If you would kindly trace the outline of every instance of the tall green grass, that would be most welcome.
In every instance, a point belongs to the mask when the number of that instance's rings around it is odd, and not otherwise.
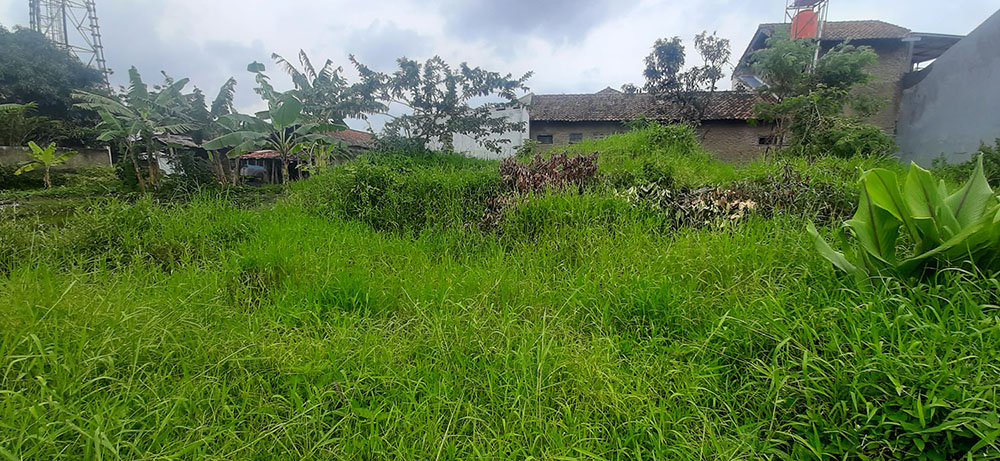
[[[696,459],[990,458],[1000,456],[998,407],[1000,332],[997,279],[993,275],[946,272],[919,286],[883,279],[862,287],[840,277],[814,251],[802,216],[756,217],[722,229],[669,228],[660,215],[631,206],[604,188],[577,194],[549,192],[518,201],[495,233],[465,226],[483,191],[492,187],[495,164],[458,159],[369,159],[295,186],[290,199],[252,211],[206,196],[182,205],[99,203],[54,228],[15,218],[0,224],[0,456],[12,459],[196,458],[201,459],[629,458]],[[771,168],[763,163],[728,173],[692,172],[692,183],[753,175]],[[361,203],[357,184],[380,184],[382,210]],[[856,167],[847,161],[822,171]]]

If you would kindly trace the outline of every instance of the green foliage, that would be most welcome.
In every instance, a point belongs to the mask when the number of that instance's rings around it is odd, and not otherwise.
[[[425,146],[433,140],[439,141],[445,151],[453,151],[453,135],[460,134],[471,137],[487,149],[499,153],[507,139],[491,139],[492,136],[525,129],[525,122],[511,122],[507,117],[496,115],[494,110],[509,107],[521,107],[517,92],[528,92],[526,82],[533,74],[529,72],[519,77],[471,67],[464,62],[456,70],[437,55],[423,63],[405,58],[397,59],[398,70],[391,74],[378,72],[361,63],[352,54],[350,58],[361,76],[360,88],[382,103],[383,113],[387,113],[388,106],[394,103],[407,107],[411,113],[399,116],[391,115],[392,119],[385,127],[386,134],[402,136],[418,140]],[[471,99],[490,97],[504,99],[503,103],[470,107]]]
[[[982,159],[966,183],[957,191],[949,195],[944,180],[936,182],[931,173],[913,163],[903,183],[898,184],[896,172],[878,169],[862,174],[860,203],[853,219],[846,222],[844,227],[856,241],[855,262],[850,262],[844,255],[833,250],[819,235],[813,226],[809,230],[821,253],[843,271],[859,275],[887,274],[908,277],[923,275],[930,270],[940,270],[970,262],[983,271],[990,272],[1000,269],[1000,203],[983,174]],[[901,258],[896,255],[901,234],[906,236],[913,247],[912,255]]]
[[[756,108],[756,119],[777,124],[776,134],[794,153],[807,156],[834,155],[844,157],[856,155],[887,155],[896,149],[893,138],[862,120],[877,111],[880,102],[871,97],[861,95],[850,90],[872,78],[865,69],[877,62],[878,56],[869,46],[856,47],[845,42],[822,54],[813,62],[819,44],[812,40],[789,40],[786,34],[776,34],[767,40],[767,47],[754,53],[751,58],[753,67],[769,85],[762,89],[773,101],[760,102]],[[856,115],[846,116],[844,111],[850,107]]]
[[[92,91],[103,91],[104,79],[100,72],[86,66],[70,53],[57,47],[43,35],[27,29],[17,29],[9,31],[0,26],[0,81],[0,107],[6,103],[29,106],[29,111],[0,111],[0,145],[23,146],[30,139],[70,146],[96,146],[96,132],[91,128],[95,122],[93,115],[73,107],[72,92],[81,90]]]
[[[651,53],[645,59],[644,76],[646,80],[643,90],[657,98],[670,101],[678,106],[683,120],[697,124],[703,120],[710,100],[699,93],[705,91],[710,93],[716,91],[718,82],[724,77],[725,69],[731,58],[731,47],[729,39],[719,38],[716,33],[709,34],[705,31],[694,37],[694,46],[704,64],[683,70],[686,61],[685,48],[679,37],[656,40]],[[632,84],[624,84],[621,90],[627,94],[636,94],[640,92],[639,88]]]
[[[664,125],[646,120],[639,120],[631,124],[633,128],[629,132],[599,140],[589,140],[566,147],[570,155],[586,155],[596,152],[600,155],[599,173],[607,183],[617,187],[625,187],[663,180],[684,187],[728,182],[735,178],[735,169],[732,165],[713,159],[711,155],[702,149],[692,126],[685,124]]]
[[[362,157],[326,174],[306,181],[295,189],[293,199],[305,209],[324,216],[360,220],[376,229],[417,235],[424,230],[477,225],[489,205],[489,201],[499,195],[502,186],[494,162],[477,161],[458,155],[443,155],[439,154],[425,157],[397,156]]]
[[[0,60],[3,64],[0,68],[0,103],[16,103],[20,104],[35,103],[39,114],[45,117],[80,121],[81,114],[72,109],[74,104],[72,93],[76,91],[94,91],[103,85],[104,80],[100,72],[88,67],[67,51],[59,48],[40,33],[27,29],[17,29],[10,31],[0,26]]]
[[[225,133],[204,143],[203,147],[208,150],[228,150],[227,156],[237,156],[258,150],[269,149],[279,152],[282,162],[282,183],[287,185],[289,181],[289,162],[290,156],[321,144],[328,145],[341,145],[340,141],[325,133],[346,129],[343,124],[332,123],[322,120],[318,121],[305,112],[306,106],[296,95],[300,91],[277,92],[270,84],[263,65],[258,63],[252,63],[247,69],[255,74],[258,86],[255,90],[268,105],[268,110],[255,116],[233,113],[221,116],[217,119],[217,123],[225,129]]]
[[[372,153],[292,186],[289,198],[248,209],[232,202],[238,188],[183,204],[158,204],[152,199],[84,204],[66,221],[53,226],[0,209],[0,452],[12,459],[159,458],[268,459],[278,450],[303,459],[466,458],[565,459],[992,459],[1000,456],[1000,383],[995,366],[1000,337],[996,319],[1000,281],[992,274],[941,270],[918,282],[883,278],[860,288],[836,276],[802,230],[814,217],[807,212],[754,213],[726,226],[674,226],[666,212],[635,205],[606,187],[523,195],[505,208],[503,219],[487,233],[470,226],[499,187],[498,163],[448,155]],[[684,155],[667,155],[677,182],[733,190],[750,181],[772,194],[815,188],[815,196],[855,192],[857,169],[891,165],[879,158],[763,159],[739,168],[707,160],[694,153],[700,168],[688,168]],[[674,149],[668,144],[642,149],[637,140],[650,138],[650,131],[638,130],[597,142],[581,152],[630,158],[636,171]]]
[[[983,144],[977,153],[973,154],[972,158],[968,161],[955,164],[948,164],[944,157],[935,160],[934,165],[933,172],[953,183],[958,183],[969,177],[975,170],[981,160],[983,164],[984,175],[989,183],[995,188],[1000,187],[1000,138],[998,138],[993,146]]]
[[[44,168],[44,184],[46,189],[51,188],[52,184],[50,176],[50,171],[51,167],[60,165],[64,163],[69,159],[78,154],[78,152],[74,151],[65,152],[60,155],[56,155],[56,144],[52,143],[47,147],[43,149],[35,143],[29,141],[28,145],[31,150],[27,155],[33,160],[24,164],[17,169],[14,174],[19,175],[40,168]]]
[[[89,92],[75,92],[74,96],[79,102],[78,107],[99,113],[101,121],[97,128],[101,133],[97,140],[114,144],[131,164],[141,191],[145,192],[147,184],[155,190],[162,185],[158,151],[164,148],[164,144],[158,137],[165,134],[180,134],[192,132],[195,128],[186,98],[181,92],[190,80],[186,79],[175,81],[167,77],[163,87],[151,92],[136,68],[132,67],[129,71],[130,84],[125,94],[108,96]],[[145,163],[148,174],[143,173],[140,163]]]
[[[31,139],[39,139],[51,125],[52,121],[45,117],[29,116],[28,114],[38,106],[33,103],[26,104],[0,104],[0,146],[24,146]]]
[[[375,99],[375,95],[372,89],[360,84],[349,85],[346,79],[341,75],[343,68],[334,66],[332,60],[327,60],[322,68],[316,70],[305,52],[300,50],[298,57],[302,70],[278,54],[272,54],[272,59],[284,68],[291,78],[295,88],[293,93],[303,104],[303,111],[312,120],[324,123],[343,124],[346,117],[363,117],[367,114],[384,111],[385,107]]]

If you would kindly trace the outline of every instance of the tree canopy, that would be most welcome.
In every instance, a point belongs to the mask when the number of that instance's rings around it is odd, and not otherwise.
[[[361,84],[388,108],[389,104],[396,103],[409,109],[410,113],[399,116],[389,115],[392,119],[386,126],[386,131],[419,140],[425,144],[434,139],[438,139],[447,151],[453,149],[453,134],[462,134],[470,137],[489,150],[499,152],[502,144],[510,140],[490,139],[495,135],[524,129],[524,122],[512,122],[506,117],[496,114],[495,109],[520,105],[517,92],[528,92],[526,82],[533,74],[529,72],[519,77],[485,70],[462,63],[456,70],[437,55],[423,63],[405,58],[397,59],[398,69],[391,74],[375,71],[350,56],[361,77]],[[493,103],[472,107],[470,103],[474,98],[501,99],[503,103]]]
[[[771,100],[757,105],[755,118],[776,124],[776,134],[781,143],[810,155],[827,154],[850,156],[860,154],[886,154],[896,147],[893,140],[877,127],[866,122],[864,118],[876,112],[882,101],[851,90],[869,81],[873,78],[865,69],[877,62],[878,56],[870,47],[841,43],[816,58],[818,42],[806,39],[790,40],[787,34],[778,34],[767,40],[767,47],[754,53],[751,57],[752,66],[768,85],[761,89]],[[847,108],[853,109],[848,115]]]
[[[85,65],[69,52],[59,48],[40,33],[31,30],[19,28],[12,31],[0,26],[0,98],[0,103],[35,103],[35,114],[42,116],[64,119],[69,118],[74,102],[72,95],[74,91],[100,91],[104,80],[100,72]]]

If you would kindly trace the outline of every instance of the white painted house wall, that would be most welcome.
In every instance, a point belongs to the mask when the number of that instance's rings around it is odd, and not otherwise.
[[[474,138],[460,134],[455,134],[453,138],[454,151],[472,157],[491,160],[507,158],[515,155],[518,148],[522,146],[528,138],[528,132],[530,121],[530,114],[527,106],[530,102],[530,95],[520,99],[522,105],[518,107],[495,110],[496,115],[507,117],[513,123],[524,122],[523,131],[514,131],[498,135],[490,136],[489,139],[494,140],[506,139],[511,142],[501,145],[502,151],[498,154],[487,149],[479,144]],[[443,147],[438,140],[432,139],[428,147],[433,150],[439,150]]]

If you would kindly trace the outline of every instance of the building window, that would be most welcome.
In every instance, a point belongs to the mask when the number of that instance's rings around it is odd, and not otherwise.
[[[569,136],[569,142],[570,144],[574,144],[579,143],[583,141],[583,134],[581,133],[571,133]]]
[[[759,145],[776,145],[777,143],[777,136],[765,136],[759,137]]]
[[[541,144],[553,144],[553,136],[551,135],[538,135],[536,139]]]

